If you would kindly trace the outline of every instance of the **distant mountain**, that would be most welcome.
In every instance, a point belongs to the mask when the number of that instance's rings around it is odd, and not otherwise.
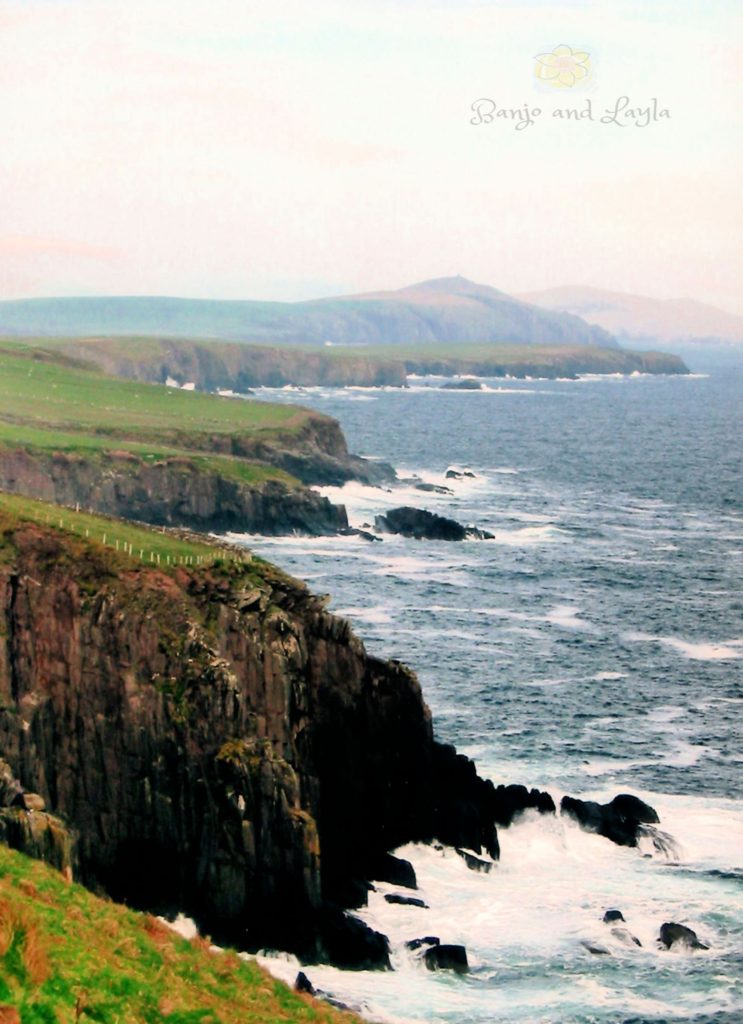
[[[578,316],[613,333],[622,341],[673,343],[704,343],[711,344],[743,342],[743,318],[691,299],[664,300],[585,287],[562,287],[520,295],[521,300],[551,311]]]
[[[384,344],[494,342],[523,344],[616,347],[616,342],[608,332],[568,313],[548,311],[459,276],[423,282],[398,290],[294,303],[204,300],[152,297],[68,298],[0,301],[0,334],[22,336],[137,335],[220,339],[269,344]]]

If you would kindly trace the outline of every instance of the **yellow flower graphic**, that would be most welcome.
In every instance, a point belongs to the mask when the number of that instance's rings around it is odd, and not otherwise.
[[[535,75],[540,81],[544,81],[557,88],[573,87],[580,81],[590,77],[590,56],[587,52],[574,50],[569,45],[561,44],[553,48],[552,52],[536,55]]]

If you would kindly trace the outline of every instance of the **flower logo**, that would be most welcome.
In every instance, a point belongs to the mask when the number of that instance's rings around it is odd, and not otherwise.
[[[561,44],[548,53],[543,53],[536,56],[535,75],[537,79],[557,88],[570,88],[576,85],[579,81],[587,79],[590,74],[590,56],[587,52],[574,50],[569,45]]]

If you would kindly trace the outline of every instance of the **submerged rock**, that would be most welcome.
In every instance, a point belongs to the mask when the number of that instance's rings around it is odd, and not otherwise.
[[[668,950],[676,946],[681,946],[692,949],[706,950],[710,947],[702,943],[695,932],[688,927],[674,922],[667,922],[662,925],[660,929],[659,940]]]
[[[657,813],[652,807],[633,795],[627,794],[620,794],[607,804],[602,804],[592,801],[585,801],[568,796],[563,797],[560,807],[562,813],[574,818],[585,830],[598,833],[619,845],[634,847],[643,833],[643,823],[655,823],[659,821]]]
[[[494,866],[494,863],[460,848],[455,848],[455,852],[463,859],[470,870],[476,871],[482,873],[489,873]]]
[[[454,492],[451,488],[441,485],[425,482],[419,482],[414,484],[414,489],[424,492],[451,496]]]
[[[467,478],[472,479],[476,479],[476,474],[468,470],[459,471],[449,468],[446,473],[444,478],[449,479],[453,479],[458,480]]]
[[[384,898],[387,903],[397,905],[412,906],[420,908],[428,909],[428,904],[421,898],[407,896],[394,893],[396,894],[385,894]]]
[[[466,391],[483,390],[484,387],[481,381],[473,379],[463,379],[461,380],[447,381],[440,386],[440,389],[445,390],[462,390]]]
[[[493,539],[493,535],[473,527],[466,527],[454,520],[425,510],[404,506],[375,517],[375,528],[381,532],[399,534],[416,539],[451,541],[461,541],[469,539]]]
[[[465,947],[461,945],[439,944],[427,948],[424,954],[425,965],[430,970],[451,970],[457,973],[467,973],[469,969],[467,954]]]

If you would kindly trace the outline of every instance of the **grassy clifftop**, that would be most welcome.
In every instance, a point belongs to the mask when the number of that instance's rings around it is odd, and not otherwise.
[[[285,347],[274,347],[223,342],[149,338],[99,338],[74,340],[48,339],[42,343],[54,350],[95,363],[107,372],[136,380],[163,382],[168,375],[182,382],[192,381],[204,389],[231,388],[240,392],[255,386],[404,386],[408,374],[421,374],[538,377],[557,378],[586,373],[688,373],[682,359],[666,353],[629,351],[618,348],[583,345],[529,345],[492,342],[482,343],[421,342],[414,344],[380,344]]]
[[[367,464],[350,456],[337,421],[312,410],[183,390],[108,376],[89,362],[73,358],[59,350],[7,343],[0,345],[0,489],[151,523],[220,531],[333,533],[346,524],[345,513],[300,484],[339,483],[369,471]]]
[[[40,862],[33,861],[0,845],[0,1020],[25,1024],[65,1024],[77,1021],[96,1021],[102,1024],[272,1024],[300,1022],[323,1024],[353,1024],[358,1018],[296,994],[253,963],[243,961],[233,952],[211,952],[207,941],[182,939],[153,917],[98,898]]]

